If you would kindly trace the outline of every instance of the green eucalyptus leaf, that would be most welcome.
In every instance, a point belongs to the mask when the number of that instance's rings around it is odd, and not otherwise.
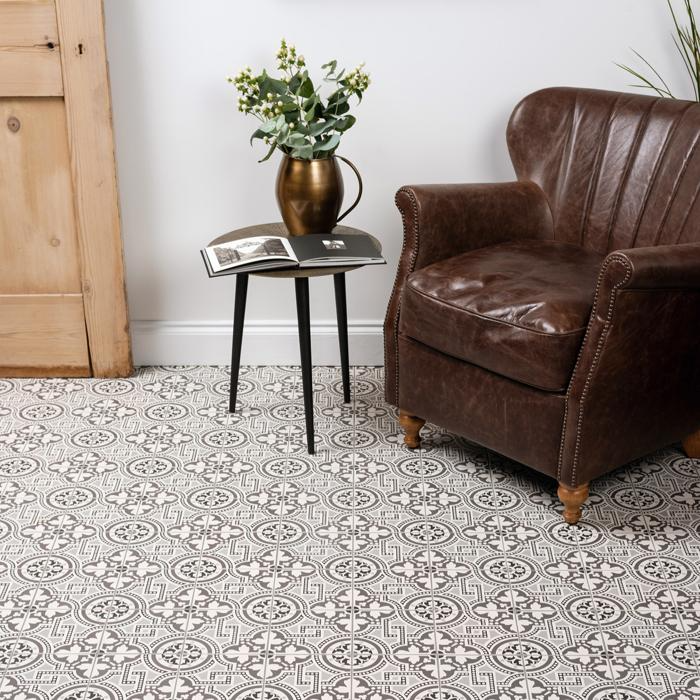
[[[260,163],[267,161],[270,158],[277,147],[277,145],[276,144],[272,144],[269,150],[265,156],[260,160],[257,162]]]
[[[321,66],[322,69],[328,69],[327,73],[327,77],[335,73],[335,72],[337,68],[337,60],[334,59],[326,63]]]
[[[261,129],[257,129],[252,135],[250,138],[250,144],[252,145],[254,139],[263,139],[267,134],[266,132]]]
[[[298,96],[306,98],[310,98],[314,93],[314,86],[312,81],[307,78],[301,84],[296,92]]]
[[[263,123],[258,130],[262,132],[264,135],[268,135],[274,132],[279,128],[277,123],[277,119],[273,118]]]
[[[335,128],[336,120],[332,118],[323,121],[319,121],[314,123],[309,129],[309,135],[314,137],[319,136]]]
[[[292,133],[286,140],[286,144],[294,148],[298,148],[302,147],[308,143],[307,138],[303,134],[297,133]]]
[[[337,120],[336,124],[335,129],[340,132],[344,132],[351,128],[356,122],[356,118],[352,115],[348,115],[342,119]]]
[[[329,139],[324,141],[321,144],[317,143],[314,150],[316,151],[325,152],[330,151],[334,149],[339,145],[340,141],[340,134],[333,134]]]
[[[293,157],[306,160],[309,160],[313,158],[314,150],[310,144],[307,144],[301,147],[293,149],[292,153]]]
[[[293,76],[288,84],[288,91],[293,94],[296,94],[298,89],[301,84],[303,79],[301,75],[298,73]]]
[[[318,95],[315,93],[311,95],[311,96],[304,100],[302,104],[304,111],[309,111],[315,107],[320,101]]]

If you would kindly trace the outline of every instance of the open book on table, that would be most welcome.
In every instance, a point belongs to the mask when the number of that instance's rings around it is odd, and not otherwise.
[[[210,276],[243,272],[263,271],[287,268],[311,268],[356,266],[385,263],[374,240],[367,234],[336,235],[330,234],[309,234],[287,238],[276,236],[259,236],[240,239],[207,247],[201,251]]]

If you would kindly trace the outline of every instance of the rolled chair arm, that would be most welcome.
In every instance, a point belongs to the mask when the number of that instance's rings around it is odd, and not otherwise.
[[[523,238],[553,238],[553,230],[551,212],[544,192],[534,182],[518,182],[475,184],[449,184],[404,186],[396,193],[396,203],[402,216],[404,227],[404,254],[408,252],[413,259],[412,271],[446,258],[478,248]]]
[[[700,243],[683,244],[636,248],[615,251],[607,257],[619,259],[624,266],[626,279],[623,286],[636,289],[695,289],[700,288]]]
[[[700,243],[616,250],[606,257],[600,270],[592,314],[567,392],[567,408],[560,456],[558,480],[574,486],[585,482],[662,444],[667,444],[691,434],[700,425],[700,360]]]
[[[396,203],[403,220],[404,238],[394,285],[388,306],[384,326],[385,364],[385,396],[390,403],[396,404],[398,396],[398,326],[401,296],[407,276],[415,270],[441,260],[475,249],[514,240],[532,238],[553,239],[553,227],[551,211],[544,192],[534,182],[516,182],[481,184],[447,184],[404,186],[396,193]]]

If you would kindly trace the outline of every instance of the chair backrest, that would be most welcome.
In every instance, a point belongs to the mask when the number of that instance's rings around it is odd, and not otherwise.
[[[651,96],[575,88],[550,88],[528,95],[515,109],[508,125],[508,145],[518,179],[535,181],[547,195],[554,216],[555,238],[604,253],[623,248],[700,241],[700,104]]]

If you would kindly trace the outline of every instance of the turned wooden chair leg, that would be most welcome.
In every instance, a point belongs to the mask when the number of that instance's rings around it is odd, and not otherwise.
[[[418,417],[412,415],[402,410],[399,410],[399,421],[404,431],[404,443],[411,449],[417,449],[420,445],[420,429],[422,428],[426,421]]]
[[[694,459],[700,459],[700,430],[687,437],[682,442],[683,448],[687,456]]]
[[[564,518],[567,523],[572,525],[577,523],[581,516],[581,507],[589,495],[589,487],[588,483],[575,487],[571,487],[560,482],[557,493],[559,498],[564,506]]]

